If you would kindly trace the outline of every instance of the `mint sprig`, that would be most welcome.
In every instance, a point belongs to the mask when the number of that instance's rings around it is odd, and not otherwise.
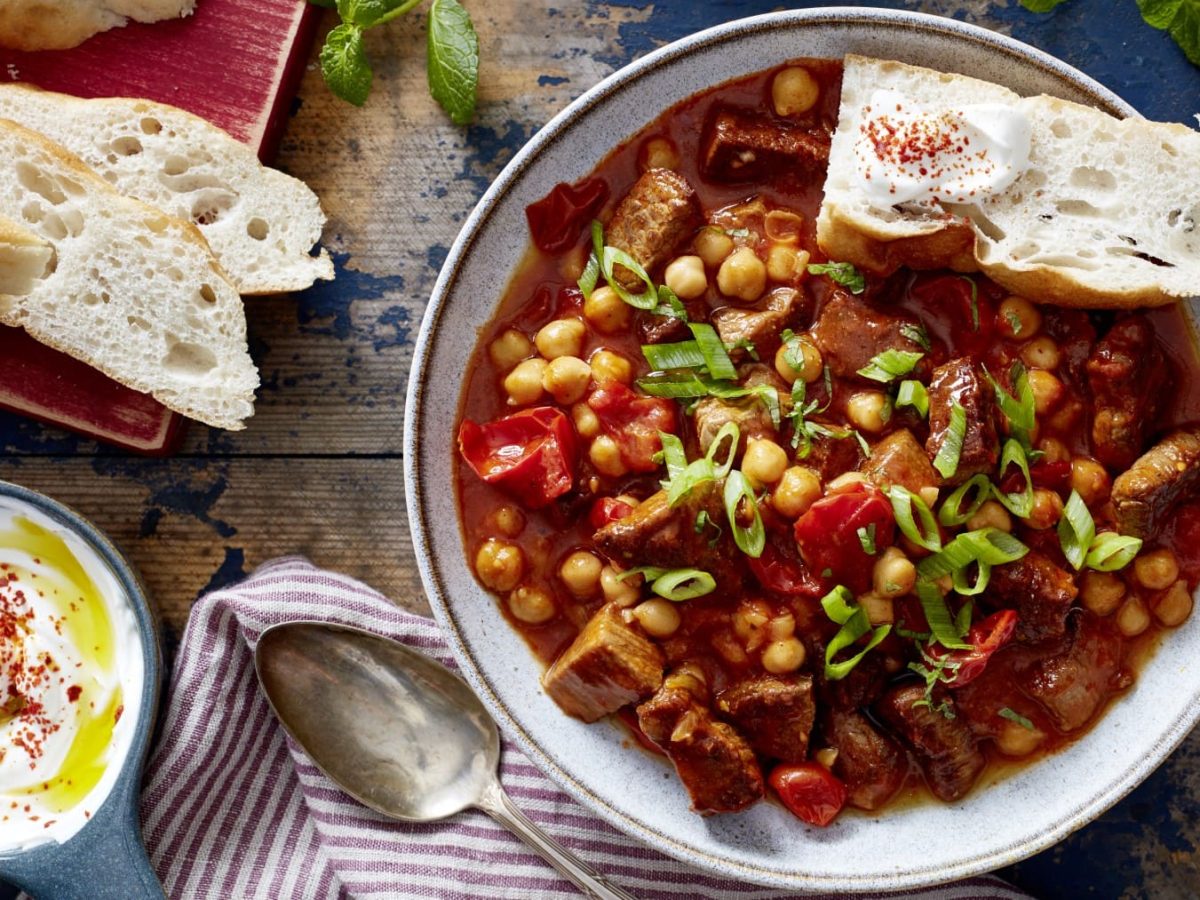
[[[475,112],[479,56],[478,40],[470,15],[457,0],[433,0],[429,8],[427,27],[428,39],[427,74],[430,93],[456,124],[466,125]],[[327,84],[335,95],[357,106],[365,104],[373,81],[373,72],[365,50],[364,31],[382,25],[418,7],[423,0],[308,0],[316,5],[336,8],[342,23],[331,30],[320,53],[321,70]]]
[[[1192,63],[1200,66],[1200,0],[1136,0],[1143,19],[1146,23],[1159,30],[1167,31]],[[1036,13],[1050,12],[1067,0],[1020,0],[1021,7]]]

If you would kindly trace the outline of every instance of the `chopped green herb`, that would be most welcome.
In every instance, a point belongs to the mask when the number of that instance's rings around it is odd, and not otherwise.
[[[739,349],[744,350],[749,357],[755,361],[759,361],[760,358],[757,352],[755,344],[752,340],[745,338],[741,338],[732,344],[726,344],[726,349],[730,352]]]
[[[924,354],[919,352],[888,349],[873,357],[865,367],[858,369],[858,374],[863,377],[886,384],[910,373],[919,361],[923,358]]]
[[[1011,310],[1005,311],[1005,317],[1009,324],[1012,333],[1014,337],[1020,335],[1023,328],[1022,322],[1019,316]]]
[[[825,677],[831,681],[843,679],[852,671],[871,649],[878,645],[891,632],[891,625],[887,624],[877,627],[865,647],[853,657],[837,662],[832,661],[838,653],[854,644],[872,630],[865,610],[855,602],[853,596],[846,587],[839,585],[821,600],[821,605],[829,619],[841,627],[826,647],[825,658]]]
[[[978,289],[974,280],[967,276],[958,276],[969,284],[971,289],[970,300],[970,308],[973,330],[978,332],[980,327],[980,319],[978,305]]]
[[[854,294],[861,294],[865,289],[865,277],[850,263],[831,262],[820,264],[808,264],[807,273],[814,275],[826,275],[831,281],[848,289]]]
[[[1036,730],[1031,720],[1019,714],[1007,706],[997,711],[1000,717],[1013,722],[1030,731]]]
[[[862,434],[856,430],[851,429],[852,433],[856,439],[865,458],[870,459],[872,454],[870,445]]]
[[[945,699],[935,706],[933,702],[933,693],[938,684],[948,684],[954,681],[961,664],[948,655],[937,657],[930,655],[924,646],[919,648],[925,663],[910,662],[907,667],[925,680],[924,696],[912,705],[927,707],[949,719],[955,719],[955,711]]]
[[[1032,449],[1030,435],[1035,426],[1035,404],[1032,390],[1029,384],[1027,370],[1019,360],[1014,362],[1009,374],[1016,395],[1010,395],[990,373],[985,370],[985,376],[993,388],[998,406],[1008,422],[1011,434],[1020,442],[1027,452]]]
[[[694,529],[697,534],[703,535],[706,529],[712,528],[716,534],[708,540],[710,548],[715,547],[723,534],[723,529],[710,516],[707,510],[701,510],[698,514],[695,522]]]
[[[905,406],[911,407],[923,418],[927,417],[929,408],[929,397],[927,389],[921,382],[914,380],[903,380],[900,385],[896,397],[895,404],[897,408]]]
[[[901,325],[900,332],[907,339],[921,347],[924,351],[929,352],[932,348],[931,342],[927,331],[923,324],[918,324],[906,323]]]
[[[860,543],[864,552],[868,555],[874,556],[877,552],[875,537],[876,527],[873,522],[867,526],[858,528],[856,532]]]
[[[821,575],[825,578],[830,578],[833,574],[833,570],[827,567],[823,569]]]

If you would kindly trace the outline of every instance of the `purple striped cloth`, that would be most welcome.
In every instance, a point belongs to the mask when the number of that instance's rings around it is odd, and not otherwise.
[[[350,578],[321,570],[294,556],[265,564],[240,584],[203,596],[193,608],[174,667],[161,739],[149,763],[141,810],[145,836],[153,863],[170,898],[399,898],[497,898],[565,900],[579,895],[532,851],[482,813],[468,811],[439,824],[415,825],[390,821],[343,795],[282,732],[257,687],[251,649],[264,628],[286,620],[317,619],[363,627],[416,647],[450,666],[455,665],[433,621],[401,611],[379,593]],[[506,745],[502,758],[502,783],[520,807],[552,835],[637,896],[651,900],[714,898],[764,900],[794,895],[711,877],[666,857],[620,833],[565,795],[518,751]],[[994,877],[983,877],[936,889],[902,895],[932,900],[1027,897]]]

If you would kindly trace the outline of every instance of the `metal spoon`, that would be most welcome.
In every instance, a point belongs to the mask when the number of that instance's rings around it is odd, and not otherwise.
[[[589,897],[599,900],[635,900],[632,895],[612,884],[530,821],[503,791],[497,775],[500,747],[498,729],[476,696],[460,678],[435,661],[399,643],[356,628],[317,622],[288,622],[268,628],[261,635],[255,651],[255,670],[268,700],[283,727],[328,777],[357,801],[389,817],[417,823],[443,819],[470,807],[481,809],[518,836]]]

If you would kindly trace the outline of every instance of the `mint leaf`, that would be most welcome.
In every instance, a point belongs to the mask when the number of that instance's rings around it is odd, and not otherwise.
[[[1154,28],[1168,32],[1193,64],[1200,65],[1200,0],[1137,0],[1143,19]]]
[[[464,125],[470,121],[475,110],[479,55],[478,39],[469,14],[456,0],[433,0],[428,16],[428,47],[427,74],[430,93],[457,125]]]
[[[344,22],[356,25],[364,29],[386,22],[408,11],[421,2],[421,0],[336,0],[336,6],[340,16]]]
[[[1067,0],[1020,0],[1021,6],[1032,12],[1039,13],[1049,12]]]
[[[370,90],[373,74],[365,53],[362,29],[353,24],[343,23],[332,30],[327,37],[319,56],[323,77],[333,93],[339,97],[357,106],[364,104]]]

